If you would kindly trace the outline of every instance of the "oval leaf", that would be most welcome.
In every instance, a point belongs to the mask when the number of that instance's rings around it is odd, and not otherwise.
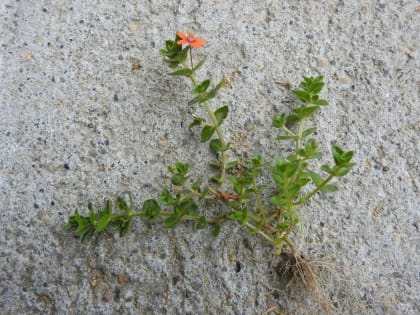
[[[201,143],[207,142],[212,136],[214,133],[216,129],[215,127],[210,125],[207,125],[203,127],[201,134]]]

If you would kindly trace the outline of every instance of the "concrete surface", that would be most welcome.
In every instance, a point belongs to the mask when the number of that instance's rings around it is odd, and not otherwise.
[[[2,314],[264,314],[274,308],[287,314],[324,314],[317,303],[303,295],[287,296],[282,292],[269,247],[258,237],[246,238],[243,230],[234,224],[225,227],[218,238],[211,239],[209,229],[194,234],[189,224],[167,231],[159,225],[136,221],[132,233],[123,239],[111,232],[83,244],[59,230],[74,209],[85,212],[88,199],[97,204],[128,190],[133,191],[137,203],[156,195],[167,182],[166,166],[178,160],[199,161],[192,171],[196,174],[208,175],[206,160],[211,157],[206,146],[199,144],[197,131],[189,131],[187,126],[198,109],[186,106],[190,85],[181,78],[170,78],[158,52],[167,38],[173,38],[175,32],[192,30],[209,43],[198,54],[210,56],[200,75],[218,80],[225,73],[231,78],[231,87],[223,90],[214,104],[229,104],[232,111],[224,126],[230,136],[246,135],[238,153],[259,151],[269,158],[285,152],[275,141],[276,131],[271,128],[271,116],[288,109],[293,99],[288,90],[274,82],[286,81],[296,85],[303,75],[324,74],[327,83],[324,94],[331,104],[315,120],[322,149],[327,154],[331,140],[357,151],[357,168],[341,182],[342,188],[338,193],[319,197],[302,209],[302,230],[298,234],[301,251],[333,263],[335,267],[323,287],[340,314],[416,314],[420,313],[419,200],[419,58],[418,54],[420,1],[409,1],[162,1],[0,0],[1,109],[0,116],[0,223],[0,309]],[[140,69],[132,69],[134,63],[140,63]]]

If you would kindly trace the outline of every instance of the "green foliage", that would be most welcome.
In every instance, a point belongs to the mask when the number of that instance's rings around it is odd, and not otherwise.
[[[224,119],[227,117],[228,113],[228,106],[223,106],[215,111],[214,114],[216,118],[217,122],[217,125],[221,125]]]
[[[205,125],[202,130],[201,135],[201,142],[203,143],[208,141],[213,135],[216,130],[216,127],[211,125]]]
[[[91,202],[88,204],[89,216],[82,216],[76,211],[74,215],[69,217],[69,222],[62,228],[67,231],[72,230],[76,237],[80,237],[82,241],[94,235],[103,231],[108,227],[114,227],[118,229],[121,236],[124,236],[130,229],[132,222],[132,218],[133,204],[131,194],[130,195],[130,204],[127,204],[125,200],[121,197],[118,197],[116,203],[116,207],[119,211],[119,214],[114,215],[112,209],[112,205],[111,201],[107,200],[103,209],[95,210]]]
[[[161,211],[161,209],[157,201],[153,199],[148,199],[150,200],[146,200],[143,204],[142,210],[146,219],[152,220],[158,217]]]
[[[182,40],[177,34],[175,40],[166,40],[166,44],[164,49],[160,49],[160,54],[164,57],[163,60],[165,62],[172,68],[176,68],[182,64],[184,64],[188,56],[188,53],[191,47],[187,46],[183,49],[182,46],[177,44],[177,41]],[[187,76],[191,75],[192,70],[188,69],[183,69],[170,73],[170,75],[174,75]],[[187,70],[189,70],[189,74]]]
[[[338,191],[338,185],[330,182],[335,179],[347,175],[355,165],[351,161],[354,155],[354,151],[347,151],[336,145],[332,146],[333,165],[323,164],[320,171],[313,170],[313,160],[320,159],[322,155],[315,139],[311,138],[316,132],[315,127],[305,128],[305,123],[311,120],[320,109],[329,103],[319,96],[324,86],[323,77],[304,77],[298,88],[292,92],[301,103],[288,113],[282,113],[272,119],[272,126],[283,132],[276,139],[291,142],[294,148],[292,153],[284,157],[279,156],[271,163],[264,162],[261,154],[249,159],[227,160],[230,143],[226,141],[221,127],[229,112],[229,107],[225,105],[214,110],[209,102],[228,81],[224,78],[212,88],[210,78],[198,82],[194,74],[205,62],[205,57],[193,67],[192,50],[188,45],[184,48],[176,43],[180,39],[177,35],[176,39],[166,41],[165,48],[160,50],[163,59],[173,71],[168,75],[185,77],[191,80],[193,97],[188,105],[201,104],[206,112],[208,118],[194,117],[188,128],[201,127],[200,139],[202,143],[209,142],[209,146],[215,157],[210,163],[220,171],[216,176],[210,174],[208,180],[192,179],[189,173],[190,165],[179,161],[169,167],[171,186],[163,188],[159,198],[145,200],[140,210],[135,210],[131,194],[128,203],[124,197],[118,197],[114,205],[108,200],[103,208],[95,210],[91,204],[88,205],[89,215],[83,216],[77,211],[70,217],[63,229],[73,231],[74,235],[84,240],[111,227],[117,228],[122,236],[129,232],[134,217],[142,217],[149,220],[161,220],[166,228],[173,228],[184,221],[193,221],[195,229],[203,229],[209,226],[213,228],[211,234],[215,237],[219,235],[223,222],[231,220],[237,222],[250,234],[258,234],[272,244],[276,254],[280,254],[286,246],[293,251],[294,247],[290,237],[299,221],[300,207],[317,194]],[[204,209],[214,201],[223,205],[223,209],[217,213]],[[266,173],[271,173],[271,181],[266,181]],[[191,65],[186,65],[189,58]]]
[[[187,174],[189,169],[189,164],[178,162],[177,161],[175,165],[168,166],[168,171],[173,175],[171,179],[171,183],[176,186],[182,186],[188,178]]]

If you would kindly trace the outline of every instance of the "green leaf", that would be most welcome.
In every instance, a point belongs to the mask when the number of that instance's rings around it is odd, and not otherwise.
[[[204,102],[210,99],[215,97],[216,95],[216,93],[217,89],[213,89],[209,91],[210,92],[205,93],[204,98],[203,96],[200,102]]]
[[[233,211],[233,212],[229,214],[228,218],[230,219],[235,220],[241,225],[243,225],[247,223],[248,221],[248,208],[245,208],[240,211]]]
[[[277,207],[282,207],[287,206],[287,200],[285,196],[282,194],[280,193],[274,196],[269,199],[270,203]]]
[[[163,203],[167,205],[173,205],[175,203],[176,199],[175,199],[167,188],[164,188],[161,193],[160,200]]]
[[[325,106],[328,105],[328,101],[324,99],[320,99],[312,101],[312,104],[321,106]]]
[[[197,63],[197,64],[192,70],[193,73],[197,70],[203,65],[206,60],[206,58],[204,58]]]
[[[191,46],[187,46],[179,52],[176,56],[175,58],[179,65],[180,64],[184,64],[187,58],[190,47]]]
[[[334,175],[337,176],[341,177],[344,176],[350,172],[353,167],[354,166],[357,164],[353,163],[347,163],[347,164],[339,166],[337,170],[335,171]]]
[[[200,191],[200,187],[202,183],[202,179],[197,179],[191,186],[192,189],[198,191]]]
[[[188,178],[188,177],[183,175],[177,174],[176,174],[171,177],[171,183],[176,186],[182,186]]]
[[[192,92],[194,94],[198,94],[202,93],[206,91],[210,84],[210,81],[211,80],[207,79],[193,89]]]
[[[212,178],[211,176],[211,181],[212,181],[219,184],[223,184],[224,180],[221,178],[217,176],[213,176]]]
[[[229,169],[234,168],[238,166],[238,161],[231,161],[227,163],[226,164],[226,169]]]
[[[293,90],[292,93],[296,95],[303,103],[309,103],[310,99],[310,94],[307,92],[303,90]]]
[[[315,81],[316,82],[312,82],[308,88],[307,87],[306,91],[312,94],[318,94],[322,89],[324,85],[324,83],[323,82]]]
[[[262,156],[260,155],[255,155],[257,156],[253,157],[251,161],[252,165],[253,168],[257,168],[262,166]]]
[[[214,112],[216,119],[218,123],[219,126],[227,116],[229,111],[228,106],[224,106],[218,109]]]
[[[119,196],[117,198],[117,205],[118,209],[122,211],[127,212],[129,211],[129,208],[126,202],[123,197]]]
[[[221,229],[221,225],[218,223],[216,223],[212,232],[212,236],[215,237],[217,237],[219,234]]]
[[[206,91],[210,85],[210,80],[208,79],[206,80],[205,80],[195,87],[192,91],[193,94],[198,94],[202,93]]]
[[[169,75],[176,76],[184,76],[188,77],[191,76],[192,72],[191,69],[187,68],[183,68],[185,69],[182,69],[169,73]]]
[[[354,154],[354,152],[352,151],[344,152],[344,150],[339,147],[340,146],[334,145],[332,147],[332,152],[335,164],[338,166],[348,163],[352,158]]]
[[[188,127],[188,128],[192,128],[196,126],[200,126],[204,124],[205,123],[205,119],[204,119],[200,117],[194,117],[193,122],[190,123]]]
[[[321,190],[323,192],[334,192],[339,190],[337,185],[331,184],[327,184],[329,185],[325,185]]]
[[[207,142],[210,139],[214,133],[216,129],[214,126],[209,125],[205,125],[202,130],[201,135],[201,143]]]
[[[175,213],[183,215],[196,215],[197,211],[196,210],[198,207],[195,202],[191,199],[188,199],[181,202],[175,206]]]
[[[285,164],[284,168],[283,173],[286,177],[290,177],[295,174],[299,166],[299,162],[297,161],[293,161],[295,162],[292,162]]]
[[[299,119],[305,119],[313,115],[319,108],[319,106],[313,106],[305,107],[306,106],[298,108],[293,109],[293,110],[297,115]]]
[[[315,139],[310,139],[306,142],[305,146],[305,150],[310,153],[311,153],[317,150],[317,144]]]
[[[334,160],[334,161],[336,165],[340,165],[346,162],[344,160],[343,158],[344,152],[339,146],[335,145],[333,145],[332,148],[332,153]]]
[[[224,147],[222,145],[220,140],[218,139],[214,139],[210,141],[210,148],[213,152],[218,153],[216,152],[220,152],[224,150]]]
[[[96,226],[95,227],[95,232],[100,232],[104,230],[107,226],[111,219],[111,212],[106,210],[102,212],[99,220]]]
[[[156,200],[152,199],[149,199],[144,202],[142,207],[142,211],[144,214],[145,218],[152,220],[158,217],[160,213],[161,209],[160,209],[159,205]]]
[[[206,217],[203,216],[202,215],[197,223],[196,228],[198,229],[202,229],[206,227],[207,226],[207,222]]]
[[[284,128],[286,124],[286,114],[284,113],[279,116],[273,118],[272,122],[272,126],[276,128]]]
[[[310,135],[316,131],[316,128],[311,128],[304,130],[302,134],[303,139],[304,138]]]
[[[311,180],[310,178],[306,178],[302,177],[298,179],[297,178],[296,182],[298,185],[302,187],[309,183]]]
[[[235,193],[240,194],[242,190],[242,185],[239,180],[239,179],[234,176],[229,176],[229,179],[232,184],[233,188],[235,192]]]
[[[216,159],[212,159],[210,162],[210,165],[215,167],[219,168],[221,165],[220,161]]]
[[[201,100],[200,96],[198,96],[194,98],[189,101],[188,100],[188,105],[193,105],[200,102]]]
[[[291,136],[277,136],[277,139],[280,140],[290,140],[288,139],[293,140],[291,139],[295,140],[298,139],[298,136],[293,136],[289,135]]]
[[[309,170],[308,173],[316,187],[318,187],[323,183],[324,179],[317,173]]]
[[[294,199],[300,192],[302,186],[297,183],[292,183],[288,185],[287,190],[288,198],[290,199]]]
[[[178,161],[178,162],[175,163],[175,167],[177,172],[179,173],[177,174],[183,175],[187,174],[187,173],[189,169],[189,164],[187,163],[183,163]]]
[[[181,219],[181,216],[177,214],[174,214],[170,216],[164,221],[164,226],[167,228],[173,228],[180,223]]]
[[[328,173],[329,174],[334,175],[334,170],[330,167],[327,165],[322,165],[321,167],[321,171],[322,170]]]
[[[122,237],[126,235],[129,231],[132,224],[132,217],[130,217],[130,218],[120,224],[119,229],[119,233],[120,237]]]
[[[96,223],[96,215],[94,210],[93,205],[90,201],[88,204],[89,214],[89,220],[92,225],[95,225]]]
[[[286,118],[287,125],[288,123],[289,125],[299,121],[300,119],[298,115],[292,114],[290,116],[289,114]]]

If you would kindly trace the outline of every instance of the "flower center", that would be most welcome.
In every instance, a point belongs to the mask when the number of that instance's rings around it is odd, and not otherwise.
[[[187,37],[187,39],[189,42],[193,42],[195,38],[194,39],[194,34],[190,32]]]

